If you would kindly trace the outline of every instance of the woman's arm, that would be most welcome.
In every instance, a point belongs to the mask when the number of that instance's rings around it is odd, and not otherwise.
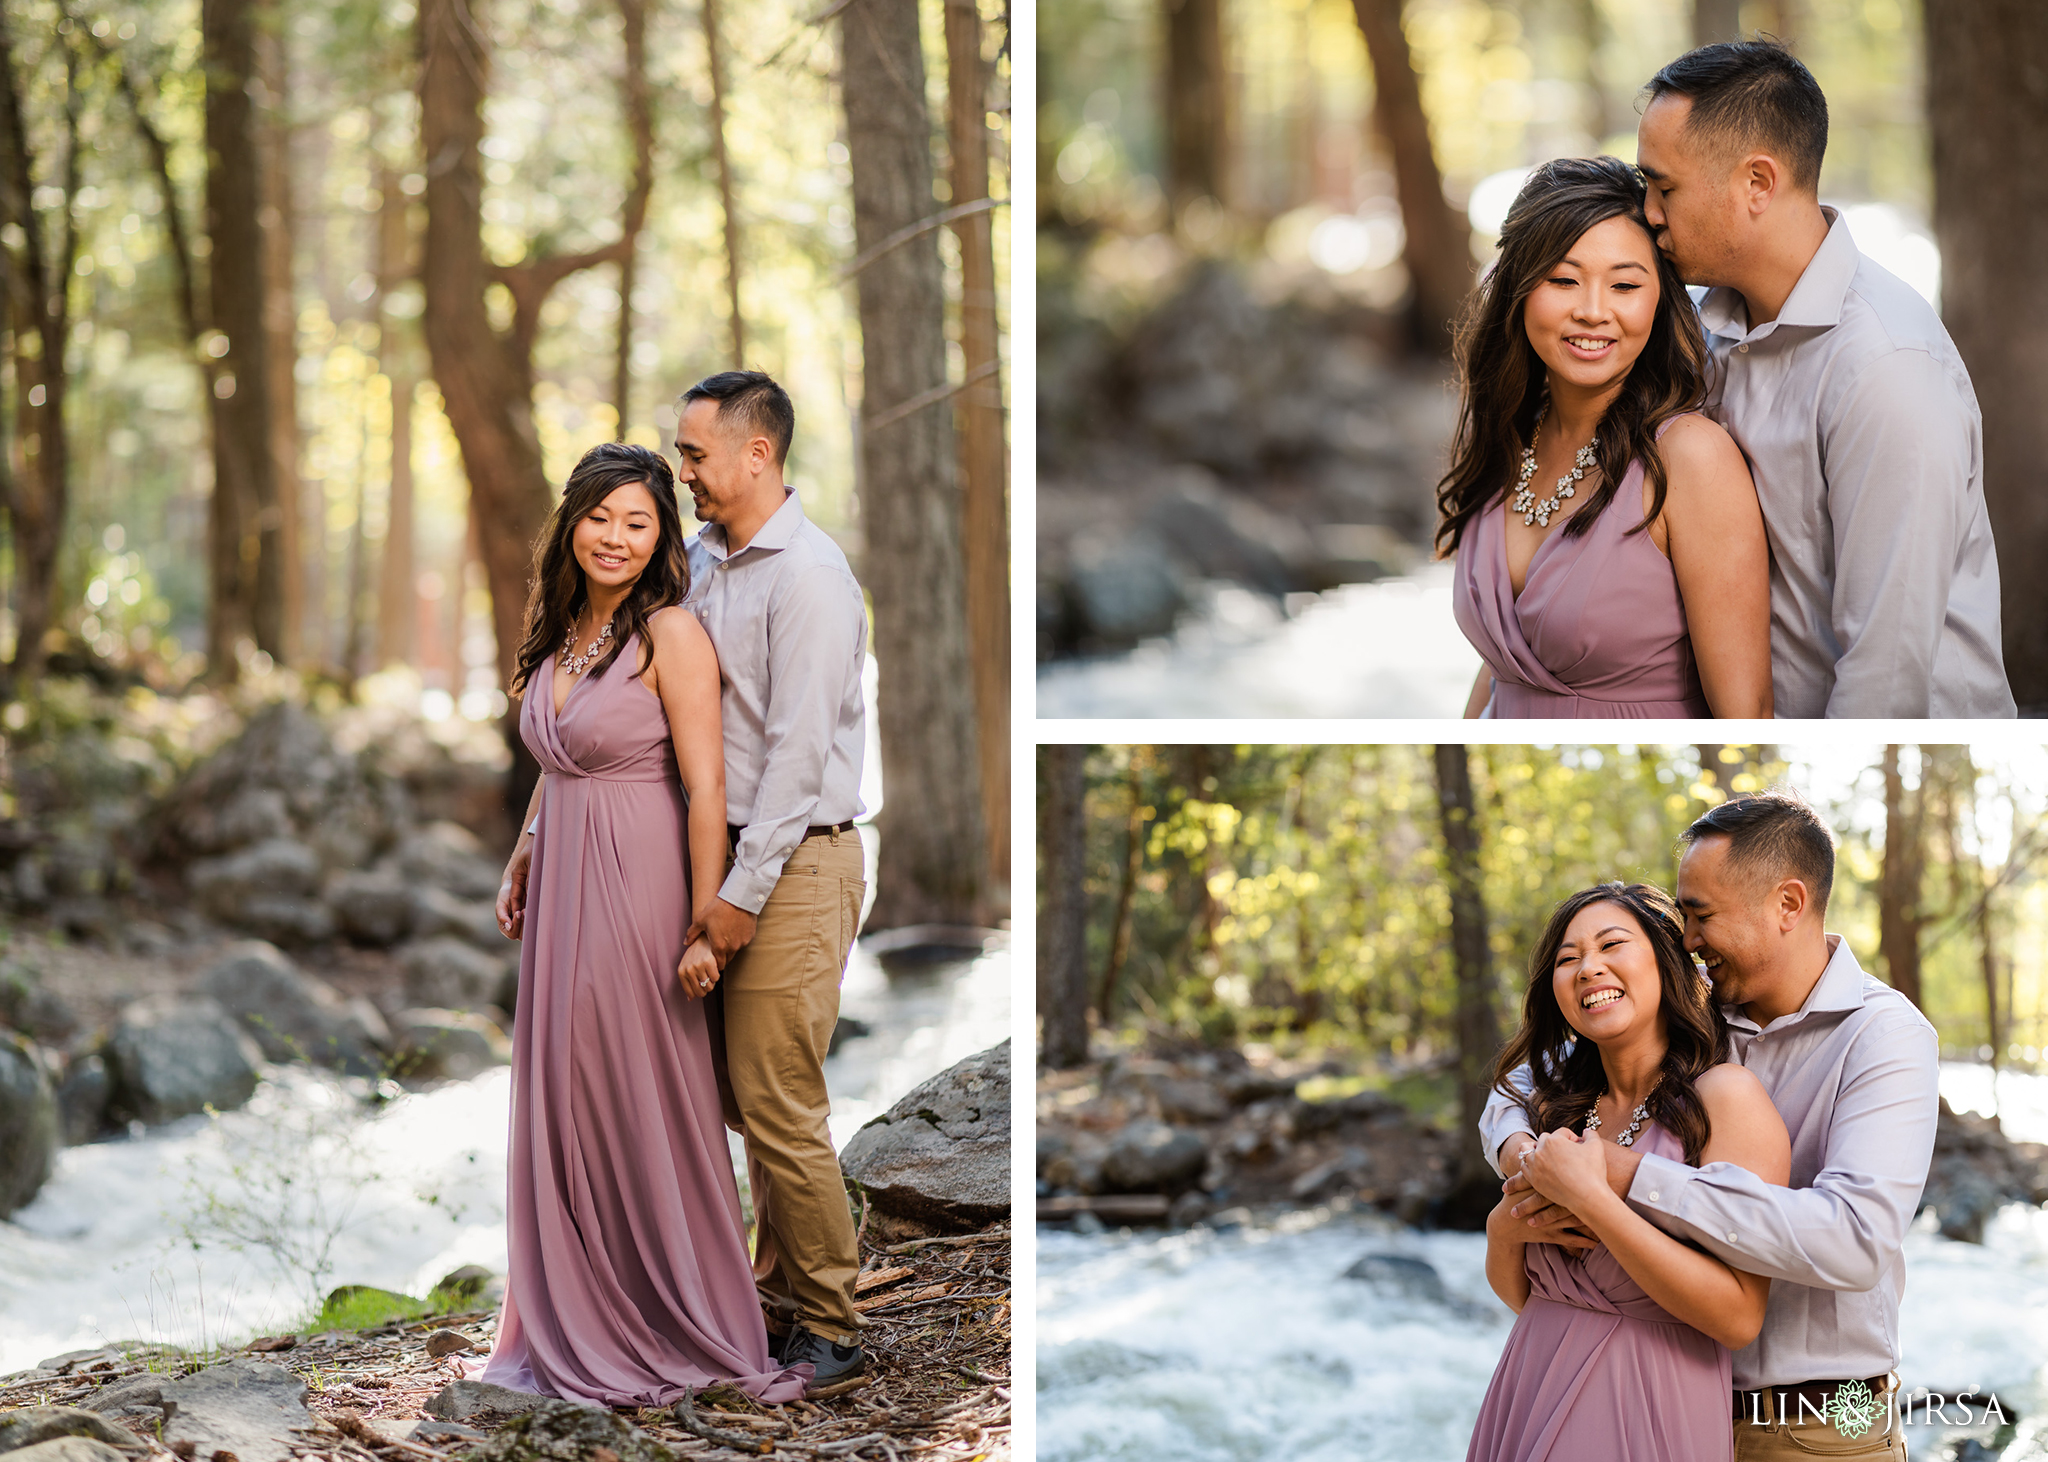
[[[1634,1212],[1607,1184],[1605,1157],[1596,1138],[1582,1141],[1567,1131],[1546,1134],[1523,1160],[1523,1172],[1546,1197],[1565,1203],[1602,1241],[1644,1292],[1672,1315],[1735,1350],[1752,1343],[1761,1328],[1770,1280],[1732,1269],[1721,1260],[1681,1243]],[[1701,1160],[1734,1162],[1779,1187],[1789,1181],[1789,1142],[1783,1122],[1755,1076],[1742,1067],[1726,1063],[1702,1075],[1695,1087],[1707,1112],[1712,1132]]]
[[[496,912],[501,931],[514,941],[522,938],[526,888],[531,859],[533,834],[527,830],[532,827],[539,808],[546,774],[544,769],[536,780],[512,855],[508,860],[496,903]]]
[[[1706,700],[1717,718],[1764,719],[1772,716],[1769,549],[1755,488],[1742,454],[1723,427],[1701,415],[1676,419],[1659,442],[1669,480],[1664,512],[1650,531],[1673,565]]]
[[[1490,667],[1482,663],[1463,713],[1465,719],[1480,719],[1492,695],[1492,676]]]
[[[654,649],[647,682],[661,700],[668,719],[681,779],[688,801],[688,844],[693,873],[691,923],[700,918],[716,897],[725,869],[728,846],[724,756],[720,714],[720,682],[716,654],[704,629],[688,611],[670,607],[650,617],[649,629]],[[709,954],[709,943],[701,937],[690,945],[685,965],[692,964],[700,949]],[[683,978],[687,989],[692,984],[687,972]]]
[[[1487,1239],[1486,1276],[1495,1293],[1519,1315],[1532,1291],[1526,1268],[1526,1248],[1530,1240],[1526,1226],[1508,1211],[1514,1200],[1505,1198],[1488,1215],[1486,1227]]]

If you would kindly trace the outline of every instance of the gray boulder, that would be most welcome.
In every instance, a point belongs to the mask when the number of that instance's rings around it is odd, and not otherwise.
[[[24,1454],[20,1450],[61,1438],[81,1438],[116,1447],[140,1448],[141,1444],[133,1435],[113,1425],[98,1413],[69,1406],[41,1406],[0,1413],[0,1453]]]
[[[398,1052],[397,1074],[416,1079],[466,1079],[494,1066],[508,1064],[511,1058],[510,1042],[503,1031],[488,1018],[472,1012],[437,1009],[409,1009],[398,1014],[394,1032]]]
[[[1102,1187],[1109,1192],[1158,1192],[1176,1194],[1196,1185],[1207,1162],[1207,1146],[1198,1134],[1154,1121],[1144,1120],[1129,1124],[1113,1139],[1102,1163]]]
[[[477,836],[457,824],[443,821],[427,824],[400,841],[395,858],[401,873],[416,885],[430,884],[466,900],[494,900],[502,877],[502,863],[490,859]]]
[[[414,1006],[453,1009],[475,1008],[497,1002],[506,973],[505,960],[482,952],[463,940],[444,935],[406,945],[400,952],[408,1001]]]
[[[0,1023],[44,1042],[61,1043],[77,1030],[78,1019],[66,1002],[46,985],[37,969],[20,960],[0,960]]]
[[[323,869],[319,855],[303,842],[277,836],[227,856],[195,862],[187,869],[187,883],[206,913],[224,923],[292,943],[316,941],[333,935],[333,916],[315,900]]]
[[[105,1125],[112,1088],[111,1076],[104,1057],[94,1051],[71,1059],[56,1090],[63,1140],[68,1145],[78,1145],[94,1140]]]
[[[352,1074],[375,1075],[383,1068],[382,1050],[391,1044],[391,1035],[380,1013],[365,1000],[347,1000],[326,982],[303,972],[277,947],[261,941],[245,941],[230,947],[225,958],[200,977],[199,992],[216,1000],[247,1028],[269,1061],[302,1059],[333,1066]]]
[[[524,1415],[549,1402],[551,1398],[474,1380],[460,1380],[447,1385],[421,1408],[426,1415],[446,1422],[490,1424],[509,1417]]]
[[[211,998],[157,995],[135,1002],[122,1011],[105,1049],[115,1080],[115,1106],[119,1112],[154,1124],[212,1107],[221,1111],[241,1106],[254,1093],[262,1054],[257,1045],[219,1002]]]
[[[494,955],[501,956],[509,943],[496,918],[495,900],[465,899],[437,886],[426,884],[412,890],[412,931],[415,938],[428,939],[444,935],[454,937],[475,945]]]
[[[842,1171],[865,1188],[880,1211],[942,1231],[970,1231],[1007,1216],[1011,1209],[1010,1043],[1006,1041],[959,1063],[918,1086],[884,1114],[859,1129],[841,1154]]]
[[[1442,1278],[1434,1268],[1425,1261],[1407,1256],[1384,1253],[1368,1253],[1344,1270],[1344,1278],[1368,1283],[1380,1290],[1402,1298],[1432,1303],[1445,1303],[1448,1298]]]
[[[12,1032],[0,1031],[0,1218],[28,1203],[48,1178],[61,1137],[57,1101],[48,1070],[32,1045]]]
[[[208,1459],[225,1450],[241,1462],[290,1462],[294,1443],[303,1444],[293,1429],[312,1426],[312,1418],[305,1405],[306,1383],[278,1364],[241,1356],[164,1385],[161,1392],[169,1413],[162,1439],[175,1452]]]
[[[66,1434],[7,1452],[11,1462],[129,1462],[124,1453],[108,1443],[94,1438]]]
[[[395,871],[362,871],[342,874],[327,887],[326,899],[340,933],[356,943],[381,948],[396,944],[413,932],[414,888]]]
[[[290,837],[293,827],[284,792],[270,787],[243,786],[232,791],[222,801],[198,800],[179,821],[178,830],[185,842],[200,852],[219,854],[273,839]]]

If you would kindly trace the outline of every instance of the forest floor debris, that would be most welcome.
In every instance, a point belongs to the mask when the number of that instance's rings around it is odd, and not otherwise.
[[[840,1395],[768,1407],[725,1385],[705,1389],[685,1408],[645,1408],[617,1413],[676,1456],[717,1460],[755,1455],[792,1461],[842,1457],[933,1462],[994,1462],[1011,1456],[1011,1237],[1006,1224],[978,1234],[884,1245],[864,1239],[858,1306],[866,1317],[867,1376]],[[11,1410],[80,1405],[109,1384],[157,1374],[169,1379],[220,1364],[235,1354],[261,1355],[305,1381],[312,1424],[288,1441],[296,1462],[417,1462],[464,1457],[484,1447],[484,1430],[425,1418],[425,1405],[464,1373],[463,1357],[446,1338],[452,1333],[484,1352],[496,1337],[496,1312],[479,1310],[390,1323],[372,1329],[264,1337],[240,1351],[197,1354],[163,1346],[118,1344],[72,1354],[0,1382],[0,1425]],[[175,1458],[146,1416],[117,1417],[152,1458]]]

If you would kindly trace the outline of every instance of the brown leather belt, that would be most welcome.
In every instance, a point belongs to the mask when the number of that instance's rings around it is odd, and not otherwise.
[[[1825,1413],[1831,1403],[1836,1389],[1850,1383],[1845,1380],[1817,1380],[1790,1386],[1771,1387],[1760,1390],[1734,1390],[1733,1395],[1733,1416],[1736,1421],[1790,1421],[1796,1423],[1811,1412],[1802,1412],[1801,1401],[1809,1402],[1813,1411]],[[1861,1380],[1875,1396],[1885,1397],[1891,1393],[1891,1375],[1887,1374]]]
[[[811,825],[806,830],[805,839],[819,836],[834,835],[852,830],[856,823],[851,819],[831,825]],[[729,840],[735,847],[747,825],[736,825],[728,824]]]

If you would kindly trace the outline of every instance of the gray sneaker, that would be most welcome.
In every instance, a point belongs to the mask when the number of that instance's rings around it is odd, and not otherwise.
[[[814,1367],[814,1374],[804,1393],[809,1398],[835,1391],[864,1375],[865,1359],[862,1347],[840,1345],[800,1325],[793,1329],[779,1357],[785,1367],[807,1362]]]

